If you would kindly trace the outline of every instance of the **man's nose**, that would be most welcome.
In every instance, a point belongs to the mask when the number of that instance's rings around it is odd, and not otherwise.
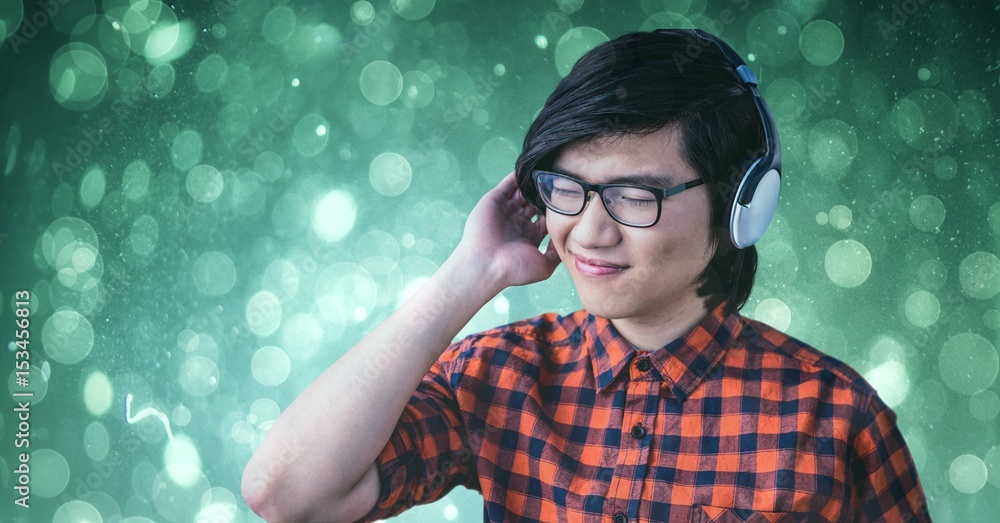
[[[604,205],[600,196],[594,190],[587,194],[584,208],[578,216],[578,220],[573,231],[575,240],[585,248],[593,248],[614,245],[621,239],[618,230],[618,225],[610,215]]]

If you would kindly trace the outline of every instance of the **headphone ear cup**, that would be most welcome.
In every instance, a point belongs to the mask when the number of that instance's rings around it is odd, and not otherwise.
[[[728,222],[731,242],[736,248],[742,249],[753,245],[762,237],[775,214],[780,191],[780,175],[776,169],[771,168],[764,175],[754,189],[750,189],[746,182],[749,175],[744,175],[737,190],[732,192],[727,211]],[[750,202],[746,205],[742,205],[738,202],[744,197],[742,193],[753,190]]]

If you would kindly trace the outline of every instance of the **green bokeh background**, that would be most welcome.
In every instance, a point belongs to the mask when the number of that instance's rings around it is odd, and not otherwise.
[[[1000,74],[996,2],[670,1],[551,0],[528,2],[432,1],[287,2],[260,0],[161,3],[81,0],[44,4],[0,2],[0,132],[0,250],[0,316],[8,390],[31,390],[32,509],[10,510],[16,456],[13,405],[3,407],[0,434],[3,521],[64,522],[98,514],[106,523],[137,515],[156,521],[258,521],[239,496],[240,472],[276,417],[314,378],[393,311],[455,249],[467,215],[481,195],[511,171],[526,129],[562,75],[591,46],[626,32],[671,26],[704,28],[725,38],[755,69],[779,127],[784,157],[782,194],[776,217],[758,246],[760,265],[753,294],[741,313],[772,325],[848,363],[867,377],[895,411],[937,522],[996,521],[1000,508],[1000,387],[997,383],[1000,284],[997,109]],[[549,281],[505,290],[474,318],[461,335],[548,311],[570,312],[581,306],[562,266]],[[481,521],[482,497],[458,488],[435,504],[413,508],[398,521]],[[31,385],[26,389],[14,384],[14,296],[22,289],[31,290]]]

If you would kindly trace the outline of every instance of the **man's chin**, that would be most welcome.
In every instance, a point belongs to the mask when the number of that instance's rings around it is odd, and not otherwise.
[[[581,296],[581,303],[586,311],[591,314],[609,319],[615,319],[629,316],[629,314],[624,306],[613,297],[603,297]]]

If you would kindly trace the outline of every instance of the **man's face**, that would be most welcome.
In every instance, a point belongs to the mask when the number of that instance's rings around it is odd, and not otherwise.
[[[583,306],[590,313],[611,319],[634,319],[641,323],[663,323],[683,311],[702,308],[704,299],[696,295],[695,281],[712,257],[710,197],[705,184],[688,189],[663,201],[660,220],[649,228],[628,227],[613,220],[596,194],[579,215],[568,216],[546,209],[547,228],[554,246],[573,279]],[[667,188],[699,178],[695,171],[681,159],[678,133],[665,127],[656,133],[575,143],[564,147],[553,163],[552,170],[577,177],[591,183],[612,183],[622,176],[651,175],[660,180],[656,187]],[[583,258],[625,267],[621,269],[598,269],[586,263]]]

